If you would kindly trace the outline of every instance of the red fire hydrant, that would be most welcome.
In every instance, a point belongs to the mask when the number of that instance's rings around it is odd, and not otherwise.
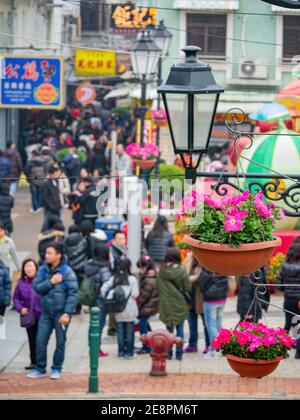
[[[166,368],[166,364],[168,357],[168,350],[172,349],[173,345],[183,345],[184,341],[180,338],[175,336],[175,335],[165,331],[155,331],[142,336],[141,341],[146,345],[151,348],[152,368],[150,375],[153,376],[167,376]]]

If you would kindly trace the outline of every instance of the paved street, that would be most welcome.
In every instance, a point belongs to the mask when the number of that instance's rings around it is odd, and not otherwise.
[[[100,374],[101,388],[106,395],[179,395],[200,395],[212,393],[226,395],[237,393],[241,395],[251,394],[273,396],[286,394],[290,397],[300,396],[300,375],[299,362],[294,359],[293,354],[289,360],[282,362],[279,368],[269,379],[262,381],[252,381],[242,380],[233,374],[225,360],[204,360],[201,354],[186,355],[182,362],[173,361],[168,363],[168,371],[170,375],[168,379],[158,380],[147,378],[151,363],[150,356],[136,356],[134,360],[128,361],[117,358],[117,346],[116,339],[108,337],[105,330],[103,341],[103,349],[109,353],[109,357],[100,360]],[[0,343],[0,396],[8,395],[20,395],[27,396],[62,394],[82,395],[86,392],[89,369],[89,353],[87,343],[89,315],[85,313],[79,317],[74,317],[69,331],[63,382],[53,385],[47,379],[37,383],[28,382],[25,378],[24,366],[28,364],[28,351],[26,335],[19,325],[19,318],[17,313],[9,310],[7,320],[7,340]],[[29,212],[29,206],[28,195],[22,190],[18,195],[14,214],[17,246],[22,256],[29,255],[36,255],[36,240],[42,221],[42,216],[32,216]],[[224,323],[226,327],[235,326],[238,321],[238,317],[235,311],[236,305],[236,299],[228,299]],[[283,326],[284,316],[282,312],[271,308],[267,320],[271,326]],[[282,306],[282,298],[277,296],[272,298],[272,303],[278,306]],[[163,326],[157,319],[153,319],[152,323],[153,329],[159,329]],[[48,356],[52,358],[54,343],[52,339]],[[203,334],[201,334],[200,349],[204,347]],[[139,346],[139,337],[136,333],[136,346]],[[66,211],[66,223],[69,223],[69,216]],[[186,338],[188,337],[187,322],[186,324]]]

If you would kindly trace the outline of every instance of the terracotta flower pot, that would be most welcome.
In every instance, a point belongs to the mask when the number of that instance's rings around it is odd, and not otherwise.
[[[190,246],[196,258],[201,266],[214,273],[229,276],[242,276],[254,273],[262,268],[268,261],[272,255],[276,247],[281,246],[282,241],[279,237],[272,241],[242,245],[236,248],[233,248],[223,244],[201,242],[185,235],[184,242]]]
[[[161,119],[157,118],[153,120],[155,125],[160,127],[164,127],[168,126],[168,122],[167,119]]]
[[[156,160],[145,160],[147,161],[139,160],[134,160],[136,166],[138,166],[143,170],[148,170],[153,169],[154,165],[155,167]]]
[[[230,355],[226,355],[227,360],[232,369],[242,377],[245,378],[250,378],[261,379],[271,374],[276,370],[280,363],[285,358],[282,356],[277,358],[271,361],[265,360],[261,360],[245,359]]]

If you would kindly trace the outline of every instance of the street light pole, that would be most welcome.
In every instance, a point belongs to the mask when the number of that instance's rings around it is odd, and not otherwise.
[[[141,82],[141,88],[142,86],[141,93],[141,109],[140,107],[141,115],[141,129],[140,144],[143,145],[144,143],[145,120],[146,116],[147,109],[147,79],[145,73],[142,77]]]

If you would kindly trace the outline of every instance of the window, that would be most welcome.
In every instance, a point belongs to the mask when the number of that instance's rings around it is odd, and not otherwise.
[[[226,44],[227,22],[227,15],[194,14],[190,13],[187,16],[187,39],[188,45],[195,45],[201,47],[202,49],[201,55],[209,56],[222,57],[226,57]]]
[[[82,31],[84,32],[98,32],[100,29],[100,1],[96,0],[88,0],[86,1],[81,1],[81,9]]]
[[[287,59],[291,59],[295,56],[300,55],[300,16],[284,16],[283,29],[283,58]]]

